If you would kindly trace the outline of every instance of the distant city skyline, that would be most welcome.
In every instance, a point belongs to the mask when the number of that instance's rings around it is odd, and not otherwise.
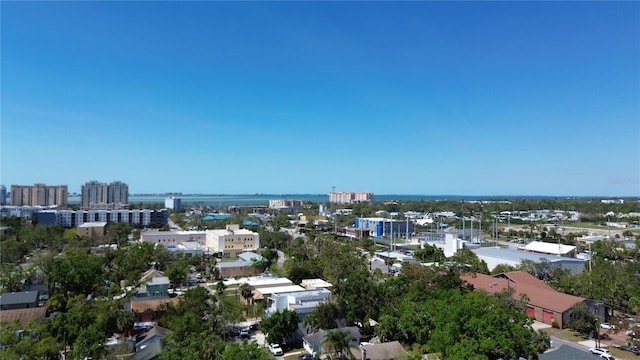
[[[90,180],[127,182],[130,193],[271,194],[328,194],[334,186],[336,191],[367,191],[375,194],[597,196],[640,196],[640,29],[639,2],[9,2],[2,3],[0,183],[6,186],[35,184],[68,185],[69,193],[80,193],[82,184]]]

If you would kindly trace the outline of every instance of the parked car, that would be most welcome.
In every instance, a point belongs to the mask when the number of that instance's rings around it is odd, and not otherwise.
[[[601,355],[606,354],[610,355],[610,354],[609,350],[602,348],[591,348],[590,347],[589,352],[596,355]]]
[[[612,330],[610,329],[615,329],[615,325],[612,325],[608,323],[601,323],[600,326],[602,329]]]
[[[631,352],[637,355],[640,355],[640,348],[636,346],[629,346],[631,347],[622,346],[620,349],[622,350]]]
[[[271,353],[276,356],[281,356],[284,354],[282,349],[279,344],[277,344],[271,343],[273,344],[269,344],[268,348]]]
[[[602,354],[601,353],[600,358],[610,360],[615,360],[615,358],[610,354]]]
[[[248,338],[246,339],[250,338],[250,333],[248,329],[247,328],[240,330],[240,337],[243,338]]]
[[[315,358],[313,354],[305,354],[298,357],[298,360],[314,360]]]

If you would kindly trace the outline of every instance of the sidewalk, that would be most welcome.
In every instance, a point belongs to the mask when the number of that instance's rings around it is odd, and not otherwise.
[[[552,326],[538,321],[534,321],[533,325],[532,323],[532,328],[537,331],[542,329],[551,328]]]

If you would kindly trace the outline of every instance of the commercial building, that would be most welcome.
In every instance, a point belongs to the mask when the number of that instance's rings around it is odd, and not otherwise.
[[[575,257],[575,252],[576,246],[560,244],[543,242],[539,241],[532,241],[524,246],[524,250],[526,251],[544,254],[560,256],[569,257]]]
[[[519,250],[513,247],[479,247],[471,250],[477,255],[479,259],[486,262],[489,270],[491,271],[501,264],[509,265],[515,267],[519,267],[523,260],[529,260],[533,262],[538,263],[544,259],[554,265],[564,268],[575,274],[584,271],[585,260],[564,257]]]
[[[165,199],[165,208],[173,210],[179,210],[182,206],[181,199],[174,196],[170,196]]]
[[[85,222],[87,223],[80,224],[77,228],[77,235],[82,237],[86,237],[93,240],[104,240],[106,234],[107,226],[108,222]]]
[[[76,227],[87,222],[125,222],[136,228],[143,228],[147,227],[154,228],[159,228],[168,224],[168,213],[166,209],[153,210],[149,209],[134,209],[130,210],[81,210],[77,211],[71,210],[42,210],[35,213],[37,223],[45,226],[54,225],[58,225],[67,228]]]
[[[437,248],[441,249],[446,257],[450,257],[455,255],[457,251],[465,247],[470,242],[460,239],[458,233],[420,233],[419,239],[422,249],[426,245],[434,246]]]
[[[142,232],[141,235],[140,241],[145,242],[149,242],[169,246],[174,246],[186,242],[196,242],[202,246],[206,246],[206,231],[162,231],[148,230]]]
[[[526,272],[520,271],[515,272],[509,272],[493,276],[485,275],[480,273],[463,275],[462,280],[473,286],[476,290],[482,290],[488,293],[493,294],[511,290],[513,299],[519,301],[524,301],[526,305],[526,315],[539,321],[550,325],[554,323],[561,329],[567,327],[567,324],[570,319],[569,311],[574,305],[585,302],[599,315],[604,309],[603,307],[590,303],[584,298],[566,294],[557,291],[535,277]]]
[[[236,258],[238,254],[246,251],[250,251],[259,249],[259,234],[245,229],[240,229],[239,224],[231,224],[226,226],[226,229],[212,230],[206,230],[206,246],[211,253],[220,253],[223,258]]]
[[[204,256],[209,254],[205,247],[197,242],[183,242],[179,244],[174,246],[167,246],[167,248],[171,253],[176,254],[187,257],[194,256]]]
[[[114,181],[110,183],[104,183],[93,180],[84,183],[81,187],[81,208],[86,209],[102,209],[107,210],[124,208],[128,206],[128,185],[120,181]]]
[[[16,206],[56,206],[64,208],[68,205],[68,185],[57,185],[49,186],[43,183],[37,183],[32,186],[28,185],[12,185],[11,190],[11,205]]]
[[[254,265],[255,263],[263,260],[262,256],[253,252],[244,252],[238,254],[238,261],[224,262],[220,262],[216,264],[216,268],[218,269],[220,278],[225,279],[239,277],[255,276],[260,274],[260,269]]]
[[[373,192],[329,192],[329,202],[333,203],[344,204],[351,204],[360,202],[364,202],[373,203]]]
[[[414,225],[411,221],[390,219],[378,217],[376,218],[355,218],[355,230],[359,230],[361,232],[368,232],[369,236],[378,237],[392,237],[399,238],[406,237],[408,233],[410,236],[414,231]]]

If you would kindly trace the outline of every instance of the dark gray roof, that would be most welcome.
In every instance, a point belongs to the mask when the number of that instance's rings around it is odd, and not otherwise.
[[[141,336],[143,337],[137,342],[136,347],[138,351],[144,348],[157,339],[163,338],[169,331],[169,329],[159,326],[155,326]]]
[[[38,298],[38,291],[25,291],[23,292],[18,292],[6,293],[0,294],[0,306],[8,305],[25,304],[35,303]]]
[[[349,333],[350,338],[354,338],[358,339],[361,337],[360,330],[356,327],[343,327],[345,328],[332,329],[326,330],[320,329],[314,332],[303,337],[303,339],[314,347],[318,347],[322,345],[325,341],[325,336],[327,332],[334,331],[341,331]]]
[[[248,251],[248,252],[239,253],[237,256],[243,261],[251,262],[255,260],[256,261],[262,261],[263,257],[259,254],[252,252]]]
[[[545,353],[539,355],[539,360],[593,360],[595,357],[589,353],[566,345],[561,345],[558,349],[552,350]]]
[[[155,337],[150,341],[141,349],[135,352],[130,358],[130,360],[150,360],[157,359],[159,354],[161,353],[165,345],[164,339],[160,337]]]
[[[351,353],[355,359],[361,359],[364,357],[363,351],[366,352],[366,359],[378,359],[382,360],[391,359],[405,359],[407,352],[398,341],[390,342],[370,345],[362,346],[358,348],[353,347],[349,349]]]

